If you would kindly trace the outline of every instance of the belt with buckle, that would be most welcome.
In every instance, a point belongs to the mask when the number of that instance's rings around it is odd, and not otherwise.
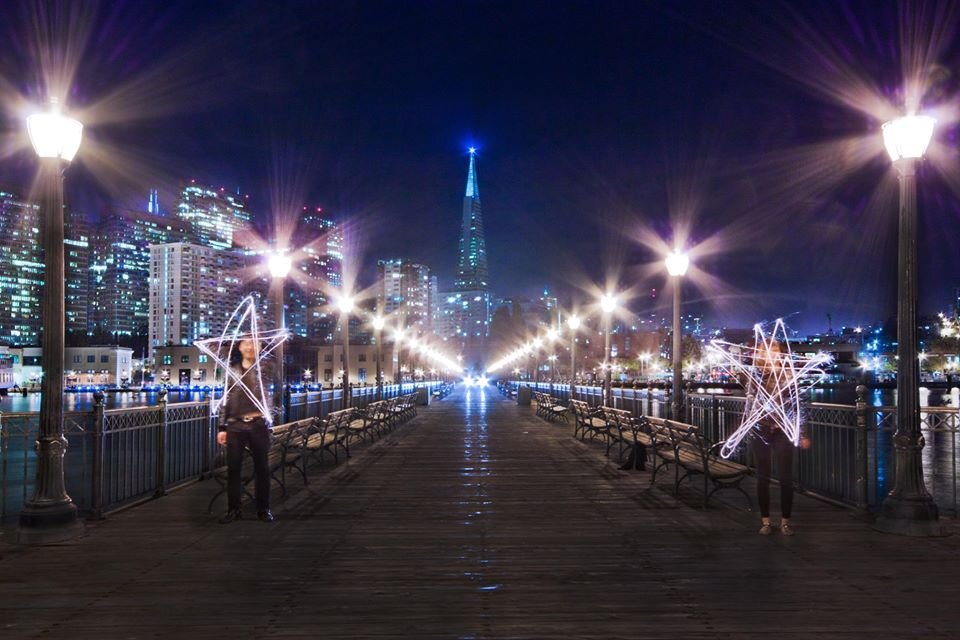
[[[240,421],[244,423],[250,423],[261,418],[261,416],[244,416],[242,417],[241,417]]]

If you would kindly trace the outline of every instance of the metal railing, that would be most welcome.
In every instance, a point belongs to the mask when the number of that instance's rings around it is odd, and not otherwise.
[[[811,441],[810,449],[797,449],[794,470],[795,482],[801,490],[862,511],[876,510],[890,488],[895,469],[893,435],[896,429],[896,407],[868,405],[865,399],[866,388],[858,388],[857,404],[805,403],[803,407],[804,427]],[[960,442],[960,409],[953,407],[923,407],[921,414],[921,428],[925,441],[923,455],[925,483],[942,511],[956,517],[960,514],[958,495],[958,446]],[[701,428],[708,439],[714,442],[725,441],[740,426],[746,401],[743,397],[720,394],[687,392],[685,396],[683,421]],[[612,389],[613,406],[630,411],[634,416],[647,415],[671,418],[669,391],[626,387]],[[569,398],[569,383],[519,382],[509,382],[514,387],[522,385],[550,393],[564,402]],[[576,385],[575,397],[597,407],[602,403],[602,389],[598,386]],[[755,466],[749,445],[739,447],[732,458],[749,466]]]
[[[88,412],[67,412],[63,424],[69,447],[64,460],[66,488],[80,512],[95,518],[164,494],[171,488],[201,479],[224,464],[224,449],[216,444],[217,416],[213,415],[214,399],[198,402],[168,403],[164,397],[154,406],[114,409],[105,409],[102,396],[96,399],[93,410]],[[0,413],[0,524],[13,524],[33,492],[36,472],[35,442],[38,436],[38,413]],[[343,406],[341,389],[290,394],[288,408],[288,421],[314,417],[322,418]],[[384,398],[389,398],[424,387],[430,391],[440,382],[430,382],[384,385]],[[376,386],[352,388],[353,407],[362,407],[376,399]]]

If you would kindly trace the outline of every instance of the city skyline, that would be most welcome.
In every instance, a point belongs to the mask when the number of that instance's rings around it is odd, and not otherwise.
[[[94,78],[106,55],[129,54],[129,66],[112,79],[125,110],[150,98],[157,107],[122,130],[89,122],[90,131],[117,147],[150,152],[121,154],[116,162],[80,155],[67,185],[68,205],[94,217],[111,206],[141,206],[149,190],[159,188],[161,209],[170,212],[178,183],[187,177],[250,195],[258,226],[271,228],[270,216],[294,203],[321,206],[338,220],[350,220],[366,232],[355,257],[370,282],[378,259],[400,254],[432,267],[445,290],[455,276],[456,260],[447,249],[459,236],[449,214],[457,209],[460,164],[474,146],[483,164],[491,290],[503,295],[533,296],[546,286],[562,299],[583,299],[590,286],[614,280],[623,287],[663,288],[665,278],[646,237],[686,234],[689,241],[717,247],[699,266],[715,277],[707,287],[687,287],[686,303],[735,325],[786,316],[804,333],[826,326],[828,313],[839,326],[893,316],[893,177],[880,154],[854,172],[850,160],[862,151],[834,146],[837,139],[867,132],[879,146],[877,126],[843,101],[835,86],[809,86],[858,31],[874,39],[853,38],[861,58],[883,62],[893,55],[879,44],[893,39],[898,19],[893,3],[852,3],[847,15],[828,5],[795,9],[796,24],[779,35],[803,50],[822,54],[806,71],[764,54],[777,27],[750,24],[751,43],[734,44],[728,33],[737,18],[776,16],[782,5],[739,5],[722,17],[708,2],[681,2],[672,7],[599,5],[589,29],[579,33],[581,10],[574,4],[544,19],[534,5],[499,8],[503,15],[474,2],[455,9],[415,3],[404,10],[376,3],[307,12],[292,6],[265,13],[261,25],[248,25],[242,15],[249,2],[230,7],[174,2],[151,11],[118,11],[109,22],[96,23],[96,9],[75,9],[101,40],[123,31],[141,33],[135,53],[123,41],[86,57],[73,78],[89,89],[70,98],[81,110],[106,88]],[[960,268],[956,240],[939,228],[959,210],[955,185],[926,169],[926,188],[920,192],[921,308],[929,314],[948,307]],[[447,29],[467,16],[475,41],[507,40],[511,55],[458,47]],[[895,84],[894,74],[839,56],[851,78],[885,89]],[[6,190],[26,191],[29,157],[11,154],[0,182]],[[216,46],[249,45],[226,70],[199,25],[217,21]],[[0,72],[11,76],[28,51],[14,47],[0,63]],[[815,17],[824,24],[822,42],[804,41],[801,26]],[[147,72],[166,81],[131,89],[124,82]],[[444,53],[417,69],[411,62],[423,49]],[[179,55],[169,55],[172,29],[184,30]],[[201,80],[210,85],[202,100],[183,91]],[[385,87],[391,92],[391,108],[370,99]],[[938,92],[950,92],[954,83],[947,67]],[[26,9],[13,8],[8,23],[14,29]],[[392,52],[384,56],[378,45],[390,33]],[[288,70],[275,67],[274,59],[295,60]],[[261,81],[254,91],[239,68]],[[564,251],[536,251],[545,245],[568,246]],[[378,231],[395,219],[390,235]],[[351,75],[349,91],[339,73]],[[726,90],[736,80],[736,96]]]

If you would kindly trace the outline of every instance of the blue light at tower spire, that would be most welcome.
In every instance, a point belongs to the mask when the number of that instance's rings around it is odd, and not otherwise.
[[[465,197],[470,198],[479,198],[479,193],[475,163],[476,147],[470,147],[469,150],[470,156],[470,160],[467,180]]]

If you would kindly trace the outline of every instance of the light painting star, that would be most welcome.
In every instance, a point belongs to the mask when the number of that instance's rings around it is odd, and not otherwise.
[[[247,296],[234,311],[228,320],[220,337],[195,341],[194,345],[202,352],[211,357],[224,372],[225,378],[223,395],[215,407],[217,412],[225,404],[230,393],[234,388],[238,388],[252,401],[268,424],[273,422],[271,409],[262,380],[262,362],[281,344],[289,338],[287,329],[278,329],[267,331],[260,331],[258,327],[255,301],[252,296]],[[253,366],[257,380],[256,390],[251,390],[241,383],[242,375],[238,374],[230,364],[230,356],[236,344],[245,339],[252,340],[257,349],[257,357]],[[248,323],[248,331],[242,331],[244,322]]]
[[[708,349],[718,357],[718,366],[735,378],[746,381],[748,400],[740,426],[722,445],[721,456],[729,459],[745,436],[763,420],[772,421],[796,447],[799,443],[802,416],[800,406],[801,394],[820,382],[826,375],[824,368],[831,360],[829,354],[819,353],[812,357],[799,356],[791,352],[783,319],[778,319],[770,335],[765,334],[760,324],[754,325],[755,341],[753,348],[744,347],[720,340],[712,340]],[[778,345],[785,345],[783,353],[778,349]]]

